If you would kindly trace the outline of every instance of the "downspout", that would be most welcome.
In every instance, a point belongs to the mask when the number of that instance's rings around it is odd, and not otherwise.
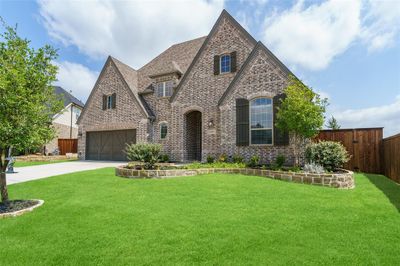
[[[71,104],[71,110],[70,125],[70,139],[72,139],[72,127],[73,113],[73,104]]]

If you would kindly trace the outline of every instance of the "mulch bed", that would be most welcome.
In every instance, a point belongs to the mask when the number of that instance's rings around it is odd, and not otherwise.
[[[22,210],[27,209],[36,205],[40,203],[39,202],[38,200],[11,200],[13,201],[1,202],[0,205],[0,214],[10,213]]]

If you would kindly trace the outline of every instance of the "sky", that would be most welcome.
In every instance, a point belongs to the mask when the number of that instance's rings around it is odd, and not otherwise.
[[[327,0],[323,1],[281,0],[224,0],[164,0],[134,1],[89,0],[85,1],[57,0],[0,0],[0,15],[9,26],[17,25],[19,35],[30,40],[33,47],[40,47],[49,44],[58,49],[59,56],[55,63],[59,66],[58,80],[56,84],[70,91],[82,101],[86,100],[109,54],[137,69],[173,44],[207,35],[221,12],[224,8],[243,25],[256,39],[261,41],[299,78],[322,96],[328,98],[327,118],[335,116],[342,128],[384,127],[384,136],[400,133],[400,0]]]

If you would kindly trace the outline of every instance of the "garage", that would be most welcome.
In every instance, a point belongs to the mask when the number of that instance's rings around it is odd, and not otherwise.
[[[135,128],[130,130],[100,131],[94,132],[87,132],[86,141],[86,160],[104,160],[123,161],[127,161],[126,155],[124,152],[127,143],[136,143],[136,132]]]

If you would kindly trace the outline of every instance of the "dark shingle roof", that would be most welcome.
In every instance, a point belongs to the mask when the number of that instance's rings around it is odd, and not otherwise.
[[[72,103],[79,106],[83,108],[84,106],[84,104],[70,93],[61,87],[59,86],[52,86],[54,87],[54,91],[56,95],[61,95],[63,98],[64,103],[64,107]]]

